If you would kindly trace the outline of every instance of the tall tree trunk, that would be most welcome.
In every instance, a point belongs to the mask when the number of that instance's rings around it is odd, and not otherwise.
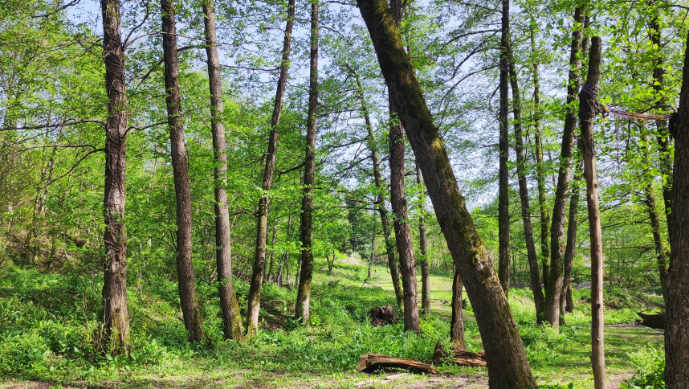
[[[300,318],[304,324],[308,323],[310,316],[310,299],[313,265],[312,237],[313,227],[313,197],[315,181],[315,142],[317,130],[316,120],[318,105],[318,60],[319,38],[319,1],[313,1],[311,5],[310,69],[309,95],[306,144],[306,153],[304,173],[304,192],[302,200],[301,234],[302,256],[301,272],[295,312],[295,317]]]
[[[269,281],[274,269],[274,250],[276,237],[277,225],[276,223],[273,227],[271,243],[271,248],[269,256],[269,270],[268,272],[264,272],[264,276],[263,281],[264,283]]]
[[[423,192],[423,176],[420,168],[416,166],[417,184],[421,185],[419,199],[419,241],[421,257],[422,283],[422,309],[424,313],[424,316],[429,317],[431,312],[430,299],[430,286],[429,265],[427,247],[427,235],[425,217],[426,212],[425,201],[425,196]]]
[[[582,147],[585,170],[584,175],[586,182],[591,254],[591,303],[592,321],[591,325],[592,333],[592,363],[595,389],[606,388],[606,380],[604,346],[603,266],[602,239],[601,224],[598,199],[598,181],[597,176],[593,124],[599,104],[597,100],[600,71],[601,41],[599,37],[592,37],[588,72],[585,85],[580,93],[579,115],[582,133]]]
[[[203,5],[204,21],[211,107],[211,128],[213,137],[214,155],[215,159],[214,178],[216,241],[216,253],[217,271],[219,284],[218,288],[220,299],[224,333],[226,338],[240,341],[244,340],[241,315],[232,280],[231,239],[231,234],[228,205],[228,198],[224,188],[227,182],[226,176],[228,168],[227,161],[227,150],[223,120],[224,107],[223,106],[219,56],[217,44],[214,5],[212,0],[204,0]]]
[[[673,155],[670,149],[670,141],[667,124],[665,120],[656,120],[657,132],[656,137],[660,162],[659,169],[662,179],[663,198],[668,228],[668,234],[671,240],[673,235],[670,230],[675,225],[672,221],[673,216],[672,211],[672,195],[673,173],[672,165]],[[664,61],[662,53],[661,31],[659,9],[660,4],[654,0],[649,0],[649,5],[652,10],[652,17],[649,24],[650,30],[650,40],[653,45],[654,55],[652,61],[654,66],[653,73],[653,88],[657,97],[656,103],[660,106],[667,105],[667,99],[665,95],[664,76],[665,70],[663,66]],[[666,113],[667,109],[660,109],[658,113]]]
[[[513,108],[516,158],[520,199],[524,229],[524,233],[527,250],[527,255],[531,273],[531,285],[534,296],[534,302],[536,307],[537,321],[540,323],[543,316],[544,298],[538,266],[538,262],[537,253],[533,237],[528,189],[526,175],[526,159],[524,156],[524,144],[522,135],[520,93],[519,88],[516,70],[510,42],[508,42],[507,51],[509,74],[513,98]]]
[[[372,234],[371,242],[370,255],[368,269],[367,277],[365,281],[365,282],[369,281],[372,277],[372,268],[375,252],[375,241],[376,235],[374,234],[376,233]]]
[[[262,191],[269,191],[272,186],[277,151],[278,129],[280,123],[285,91],[287,83],[292,39],[292,34],[295,16],[295,0],[289,0],[287,7],[287,21],[284,37],[280,73],[277,84],[273,113],[271,121],[271,129],[262,184]],[[248,299],[248,309],[247,338],[253,337],[257,333],[260,308],[260,301],[266,257],[268,210],[269,197],[266,195],[261,197],[258,204],[255,254],[250,289]]]
[[[403,308],[403,294],[395,251],[395,246],[392,239],[391,234],[388,215],[388,211],[385,206],[384,196],[385,190],[384,183],[380,168],[380,162],[374,136],[372,124],[368,107],[365,98],[359,75],[353,69],[349,69],[355,77],[365,121],[365,125],[368,133],[368,138],[367,145],[371,153],[374,181],[377,190],[376,201],[376,206],[380,216],[388,261],[388,268],[390,272],[398,307]]]
[[[509,24],[509,0],[502,0],[502,31],[500,51],[500,66],[499,89],[500,102],[499,107],[499,196],[498,204],[499,254],[499,265],[498,274],[503,290],[507,296],[509,289],[510,240],[509,199],[509,170],[508,166],[509,154],[508,111],[508,85],[509,79],[508,50],[510,37]]]
[[[545,318],[553,327],[557,328],[559,323],[560,305],[564,267],[563,251],[565,243],[565,227],[568,195],[570,190],[574,149],[574,133],[577,124],[576,101],[579,84],[579,70],[581,66],[581,58],[579,54],[583,37],[583,28],[586,9],[585,3],[575,9],[574,20],[575,29],[572,33],[572,42],[570,54],[570,66],[567,95],[567,112],[563,132],[560,157],[560,164],[554,201],[550,240],[551,248],[550,258],[551,264],[547,278],[546,289]]]
[[[455,350],[466,350],[464,331],[462,297],[463,286],[461,277],[457,268],[454,273],[452,291],[452,300],[451,304],[452,308],[451,327],[451,340]]]
[[[409,56],[405,50],[391,11],[384,0],[357,0],[358,5],[371,37],[386,84],[390,91],[391,101],[406,131],[418,164],[421,169],[442,231],[455,264],[458,268],[475,312],[478,326],[482,336],[488,364],[501,368],[489,370],[489,386],[494,389],[508,388],[512,389],[535,388],[536,384],[529,366],[517,326],[502,287],[458,187],[444,144],[435,125],[418,82]]]
[[[130,350],[128,305],[126,292],[127,242],[126,228],[124,218],[126,195],[126,140],[127,122],[125,74],[125,56],[121,33],[121,13],[119,0],[101,0],[104,33],[103,40],[104,61],[106,72],[106,89],[108,97],[108,119],[106,125],[104,211],[105,224],[104,241],[106,248],[106,259],[104,269],[104,284],[102,293],[104,306],[104,324],[106,338],[116,351],[129,354]]]
[[[540,217],[540,234],[541,260],[543,268],[543,279],[545,282],[549,270],[550,260],[550,249],[549,244],[548,231],[550,224],[550,216],[548,212],[545,187],[545,168],[543,160],[543,148],[541,127],[540,96],[540,85],[538,63],[536,59],[536,50],[535,31],[537,25],[534,20],[530,27],[530,34],[532,54],[533,58],[532,62],[534,89],[534,130],[536,154],[536,163],[537,181]]]
[[[177,266],[179,290],[185,325],[191,342],[200,341],[203,337],[203,326],[199,303],[195,287],[192,260],[192,248],[193,244],[192,233],[192,209],[189,176],[185,143],[184,125],[182,114],[178,75],[178,53],[176,37],[175,12],[174,0],[161,0],[163,47],[164,53],[166,99],[171,146],[171,154],[177,206]]]
[[[689,229],[689,75],[689,35],[688,33],[682,74],[683,78],[679,100],[679,120],[678,125],[673,134],[675,141],[674,173],[672,200],[672,214],[670,267],[668,281],[669,294],[666,315],[665,344],[665,384],[667,389],[683,389],[689,387],[689,310],[686,305],[689,298]]]
[[[578,224],[577,226],[578,207],[580,195],[580,187],[582,166],[580,161],[577,161],[576,171],[572,185],[570,200],[568,217],[567,238],[564,260],[564,275],[560,306],[560,311],[561,317],[564,317],[564,312],[573,312],[574,306],[571,283],[571,274],[573,266],[573,262],[576,251],[577,234]],[[564,324],[562,320],[560,324]]]
[[[646,128],[642,128],[643,131],[640,144],[645,168],[643,172],[646,183],[644,187],[644,200],[649,216],[654,242],[657,263],[663,298],[666,302],[668,297],[668,290],[667,279],[668,275],[667,264],[667,252],[661,231],[661,227],[660,218],[656,206],[655,192],[653,185],[653,179],[650,167],[652,163],[650,156],[650,152],[648,142],[648,138],[645,132]]]

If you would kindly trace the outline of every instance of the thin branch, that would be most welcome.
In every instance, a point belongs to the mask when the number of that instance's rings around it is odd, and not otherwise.
[[[65,122],[53,124],[46,124],[34,126],[12,127],[4,128],[0,128],[0,131],[25,130],[30,130],[50,128],[54,128],[63,126],[67,126],[86,123],[97,123],[106,126],[106,122],[98,119],[85,119],[69,122]]]

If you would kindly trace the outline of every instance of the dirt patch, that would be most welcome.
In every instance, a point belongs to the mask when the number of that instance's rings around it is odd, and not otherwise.
[[[386,381],[386,376],[379,376],[370,378],[359,383],[355,383],[354,387],[362,388],[366,389],[371,388],[377,388],[383,385],[387,388],[423,389],[446,388],[465,388],[469,389],[488,388],[488,380],[487,376],[469,375],[451,376],[435,375],[430,376],[424,376],[419,379],[416,377],[404,377],[390,381]]]
[[[621,387],[622,382],[629,379],[633,377],[634,375],[633,371],[630,371],[625,373],[619,374],[613,377],[612,381],[611,381],[607,384],[607,388],[610,389],[620,389]]]

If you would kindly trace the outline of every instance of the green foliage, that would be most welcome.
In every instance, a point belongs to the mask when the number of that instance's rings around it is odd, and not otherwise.
[[[639,351],[634,353],[630,353],[629,355],[637,369],[634,377],[621,384],[623,389],[665,389],[664,375],[665,369],[665,361],[662,349],[644,348]]]

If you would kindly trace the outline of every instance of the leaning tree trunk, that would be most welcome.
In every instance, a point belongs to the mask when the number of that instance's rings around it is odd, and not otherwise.
[[[194,282],[194,275],[192,263],[192,208],[184,129],[179,88],[178,71],[178,53],[176,37],[175,14],[175,7],[174,0],[161,0],[163,46],[164,52],[166,98],[168,117],[168,125],[170,133],[172,164],[177,206],[177,268],[180,297],[185,326],[189,334],[189,340],[193,342],[200,341],[203,337],[203,328],[202,319]]]
[[[672,202],[673,206],[672,214],[670,270],[668,280],[668,287],[669,293],[666,314],[665,345],[665,384],[667,389],[683,389],[689,387],[689,310],[686,305],[689,298],[689,225],[689,35],[688,33],[683,70],[683,78],[679,100],[679,121],[676,128],[672,129],[675,140],[675,151]]]
[[[508,113],[509,98],[508,93],[509,72],[508,67],[508,50],[510,37],[509,26],[509,0],[502,0],[502,33],[500,51],[500,66],[499,89],[500,102],[499,107],[499,185],[498,216],[499,246],[498,250],[499,264],[498,275],[505,294],[509,291],[510,240],[509,199],[509,170],[508,166],[509,152]]]
[[[367,145],[371,153],[374,182],[377,190],[376,201],[376,207],[379,213],[383,230],[383,234],[388,261],[388,265],[398,306],[403,308],[403,294],[394,246],[390,230],[388,212],[385,206],[384,195],[385,189],[380,167],[380,160],[378,154],[373,131],[373,125],[371,121],[368,107],[358,73],[351,69],[349,70],[354,74],[357,84],[357,88],[365,121],[365,125],[368,133],[368,138]]]
[[[278,138],[278,128],[280,123],[285,91],[287,83],[292,39],[292,34],[295,16],[295,0],[289,0],[287,7],[287,21],[284,38],[279,78],[278,79],[273,113],[271,121],[271,129],[261,189],[265,192],[270,190],[272,186],[276,159]],[[257,223],[255,253],[250,289],[248,298],[247,323],[247,338],[252,337],[257,334],[260,308],[260,301],[263,279],[263,274],[265,270],[267,237],[268,209],[269,197],[265,195],[259,199],[257,214]]]
[[[302,200],[301,234],[302,254],[301,272],[295,312],[295,317],[300,318],[304,325],[308,323],[310,315],[310,299],[313,265],[312,237],[313,227],[313,198],[315,179],[315,141],[317,129],[316,118],[318,106],[318,60],[319,38],[319,1],[314,1],[311,5],[310,69],[310,77],[306,145],[306,153],[304,173],[304,192]]]
[[[557,328],[559,324],[560,299],[564,267],[563,251],[565,243],[565,228],[567,205],[567,200],[570,189],[574,149],[574,133],[577,124],[576,111],[576,100],[579,87],[579,71],[581,64],[580,48],[583,37],[583,27],[586,9],[585,3],[575,9],[574,23],[576,27],[572,33],[572,43],[570,53],[570,66],[567,95],[567,108],[561,146],[560,163],[553,207],[550,242],[551,246],[550,260],[551,264],[547,278],[546,287],[545,318],[553,327]]]
[[[444,235],[450,252],[467,289],[482,337],[488,365],[500,367],[489,371],[489,384],[492,389],[509,389],[536,388],[536,384],[529,366],[519,332],[505,294],[457,184],[446,149],[431,115],[413,69],[410,56],[406,52],[392,14],[385,0],[358,0],[357,3],[371,37],[386,84],[390,91],[391,100],[405,129],[419,166],[423,173],[425,181],[441,230]]]
[[[126,140],[127,122],[125,74],[125,56],[121,33],[120,0],[103,0],[101,4],[102,8],[104,34],[103,39],[104,60],[106,73],[106,89],[108,97],[108,117],[106,125],[104,211],[105,222],[104,241],[106,248],[106,258],[104,276],[103,296],[104,310],[104,325],[106,337],[114,350],[128,354],[130,350],[128,306],[126,288],[126,270],[127,238],[124,218],[126,194]]]
[[[510,82],[512,88],[515,141],[515,147],[517,163],[517,171],[524,232],[531,277],[531,285],[534,297],[534,302],[536,307],[537,321],[540,323],[543,316],[544,296],[541,286],[536,247],[534,242],[526,174],[526,159],[524,156],[524,145],[522,133],[520,94],[516,70],[510,42],[508,42],[507,53]]]
[[[217,271],[219,283],[218,289],[220,298],[224,332],[225,338],[244,341],[241,315],[232,280],[231,239],[231,234],[228,205],[228,198],[224,188],[227,182],[226,176],[228,168],[227,161],[227,150],[223,120],[224,107],[223,106],[219,56],[217,44],[214,5],[212,0],[204,0],[203,5],[204,23],[211,106],[211,128],[212,132],[215,162],[214,171],[214,180],[216,240],[216,253]]]
[[[573,266],[573,262],[576,251],[577,234],[578,224],[577,226],[578,207],[580,195],[581,169],[582,171],[581,162],[577,160],[577,166],[576,171],[572,185],[569,208],[567,234],[567,240],[564,259],[564,275],[562,291],[560,299],[560,308],[561,320],[560,324],[564,324],[564,312],[573,312],[574,306],[571,282],[571,274]]]
[[[600,74],[601,41],[599,37],[592,37],[588,73],[585,84],[580,92],[579,117],[581,123],[582,151],[585,169],[584,174],[587,190],[587,202],[590,238],[591,258],[591,303],[592,321],[591,325],[592,335],[592,364],[594,376],[594,384],[596,389],[606,388],[606,380],[604,346],[603,263],[601,222],[598,199],[598,189],[599,185],[597,177],[593,123],[600,104],[597,100],[599,87],[598,82]]]
[[[430,286],[429,265],[427,249],[427,235],[425,217],[426,212],[423,180],[423,176],[419,167],[417,166],[416,170],[417,174],[417,183],[420,187],[419,204],[419,243],[421,256],[422,284],[422,309],[424,313],[424,316],[429,317],[431,312],[430,299]]]
[[[538,63],[536,60],[536,43],[535,36],[537,25],[535,22],[530,24],[530,35],[533,60],[532,64],[534,88],[533,96],[534,100],[534,131],[537,167],[536,165],[540,218],[540,235],[541,257],[542,265],[544,270],[543,277],[545,280],[547,274],[545,270],[549,269],[550,259],[550,251],[548,233],[550,222],[550,216],[548,212],[545,185],[545,168],[543,158],[543,148],[541,127],[540,96],[540,85]]]
[[[454,347],[455,351],[466,350],[465,338],[464,333],[462,292],[463,288],[462,280],[458,270],[455,270],[453,279],[452,294],[452,300],[451,305],[452,309],[451,326],[451,340]]]

